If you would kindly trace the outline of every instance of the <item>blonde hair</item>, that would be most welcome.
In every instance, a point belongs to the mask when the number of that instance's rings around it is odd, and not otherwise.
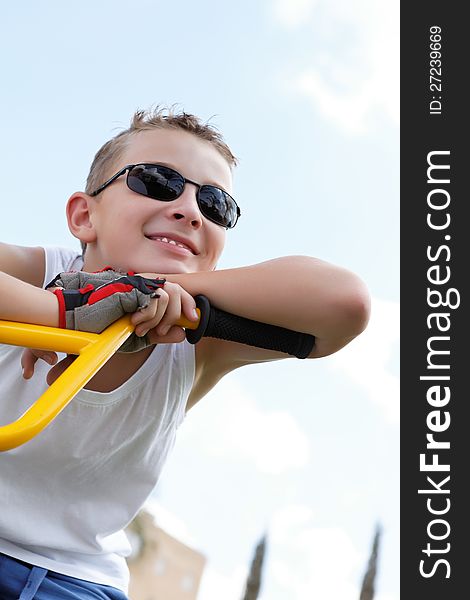
[[[85,193],[90,194],[112,176],[115,166],[123,154],[127,146],[134,136],[142,131],[158,129],[179,129],[192,134],[203,140],[207,141],[214,146],[227,162],[231,169],[237,165],[238,161],[224,140],[222,135],[215,126],[203,121],[197,116],[184,112],[176,112],[175,106],[167,107],[158,105],[150,110],[137,110],[133,116],[129,127],[119,133],[104,144],[97,152],[91,165],[86,182]],[[86,245],[82,243],[82,252],[86,250]]]

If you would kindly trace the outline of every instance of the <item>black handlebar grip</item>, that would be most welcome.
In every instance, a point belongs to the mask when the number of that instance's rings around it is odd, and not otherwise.
[[[199,308],[201,315],[198,328],[194,330],[186,329],[186,338],[190,343],[195,344],[203,337],[210,337],[243,343],[252,346],[283,352],[299,358],[306,358],[312,350],[315,342],[315,337],[311,335],[294,331],[281,327],[252,320],[229,313],[211,306],[209,301],[204,295],[197,295],[195,299],[197,308]]]

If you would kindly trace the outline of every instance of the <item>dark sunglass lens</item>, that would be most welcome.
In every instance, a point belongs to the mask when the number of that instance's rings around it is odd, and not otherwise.
[[[199,193],[199,203],[202,214],[212,221],[225,227],[230,228],[234,226],[237,218],[237,213],[235,201],[224,191],[212,186],[201,186]]]
[[[170,201],[175,199],[181,194],[184,187],[184,180],[179,174],[171,169],[162,166],[154,165],[137,165],[129,172],[127,181],[130,189],[135,192],[154,199],[165,201]]]

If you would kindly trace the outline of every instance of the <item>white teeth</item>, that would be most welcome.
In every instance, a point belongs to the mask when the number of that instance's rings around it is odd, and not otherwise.
[[[182,243],[166,237],[160,237],[158,236],[152,239],[159,241],[171,244],[182,248],[190,251],[189,247]]]

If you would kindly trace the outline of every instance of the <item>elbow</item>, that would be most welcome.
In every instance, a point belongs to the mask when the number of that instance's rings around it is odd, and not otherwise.
[[[315,346],[309,358],[318,358],[328,356],[336,352],[351,342],[365,330],[368,324],[370,316],[370,295],[363,283],[352,287],[334,302],[330,305],[331,311],[328,318],[323,325],[323,329],[318,328],[315,334],[316,339]]]
[[[370,319],[371,305],[371,300],[369,292],[364,283],[358,278],[351,287],[343,300],[343,313],[345,317],[344,325],[350,336],[355,337],[362,333],[366,328]]]

